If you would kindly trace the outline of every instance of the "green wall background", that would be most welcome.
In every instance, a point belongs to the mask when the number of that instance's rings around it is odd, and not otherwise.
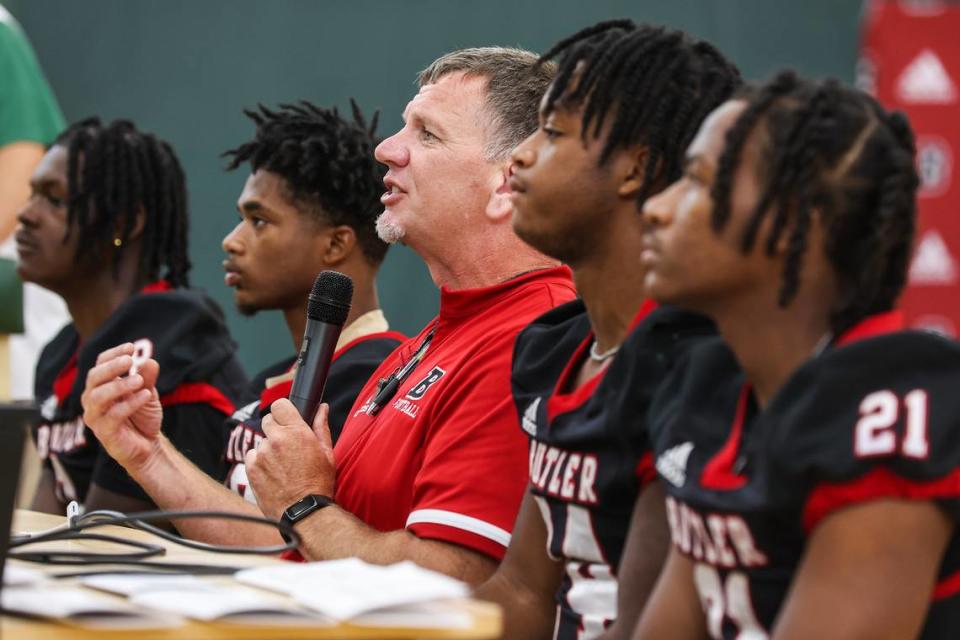
[[[32,41],[69,121],[96,113],[106,118],[127,117],[168,139],[180,153],[189,181],[192,215],[191,246],[195,284],[207,289],[224,307],[250,373],[293,352],[289,337],[279,313],[266,313],[243,319],[233,310],[231,291],[222,284],[220,240],[236,221],[234,205],[245,178],[242,171],[226,174],[219,153],[249,139],[253,129],[240,110],[260,102],[268,105],[305,98],[322,104],[346,106],[351,95],[366,110],[381,109],[381,135],[398,129],[403,106],[415,92],[415,73],[444,52],[465,46],[514,45],[541,52],[562,37],[598,20],[623,17],[670,25],[710,40],[735,60],[748,78],[760,79],[787,65],[807,74],[852,78],[857,53],[860,0],[488,0],[484,2],[449,0],[0,0],[21,22]],[[404,247],[392,249],[380,275],[380,299],[395,329],[414,334],[436,313],[438,296],[420,259]]]

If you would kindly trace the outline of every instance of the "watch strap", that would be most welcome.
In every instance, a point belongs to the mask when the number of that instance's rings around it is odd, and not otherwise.
[[[302,520],[311,514],[325,507],[335,504],[333,498],[323,495],[315,494],[311,494],[294,503],[284,510],[280,520],[285,524],[292,528],[294,524]],[[289,542],[289,537],[281,530],[281,535]]]

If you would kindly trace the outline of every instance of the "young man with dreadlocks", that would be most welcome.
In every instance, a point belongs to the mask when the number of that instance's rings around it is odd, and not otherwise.
[[[349,275],[354,283],[353,302],[334,355],[325,391],[332,434],[336,437],[358,393],[379,363],[396,348],[404,336],[390,332],[377,300],[375,277],[389,246],[378,238],[375,227],[384,170],[374,159],[376,117],[369,126],[354,103],[352,121],[342,118],[336,110],[304,103],[246,112],[256,125],[255,139],[224,154],[231,157],[230,171],[248,162],[251,170],[237,204],[240,221],[224,239],[226,284],[235,289],[235,301],[242,314],[277,308],[284,313],[294,348],[299,351],[306,322],[306,301],[319,271],[333,269]],[[290,356],[256,375],[242,406],[229,421],[226,460],[229,465],[226,487],[205,476],[153,429],[140,431],[145,437],[130,441],[128,430],[111,430],[102,416],[126,389],[119,385],[88,391],[85,401],[89,423],[104,444],[161,507],[169,509],[212,509],[234,504],[234,510],[257,514],[256,497],[246,477],[245,454],[263,442],[262,419],[269,414],[271,402],[290,395],[295,357]],[[244,544],[248,532],[234,521],[192,520],[177,523],[182,534],[211,542]],[[129,359],[129,344],[103,355],[104,365],[122,370]],[[254,527],[254,536],[267,530]],[[153,365],[144,366],[146,376]]]
[[[688,150],[684,177],[644,206],[646,284],[653,298],[702,312],[715,320],[721,336],[696,346],[651,406],[651,438],[668,494],[667,508],[674,548],[637,629],[637,638],[799,638],[956,639],[960,614],[960,346],[942,337],[905,330],[895,303],[905,283],[914,228],[916,186],[913,134],[901,113],[888,113],[870,97],[833,81],[809,82],[785,72],[763,87],[722,105],[708,118]]]
[[[153,135],[137,130],[131,122],[119,120],[105,126],[96,117],[72,125],[58,137],[31,177],[32,196],[18,215],[19,227],[16,233],[20,277],[62,295],[73,319],[45,348],[37,365],[34,394],[42,404],[42,420],[35,432],[37,447],[45,466],[32,508],[62,515],[67,502],[77,500],[88,509],[103,508],[133,511],[153,506],[146,493],[107,452],[83,421],[81,399],[84,383],[100,352],[113,344],[146,338],[151,341],[154,356],[164,368],[152,391],[158,406],[157,430],[207,475],[223,478],[223,424],[246,383],[219,307],[203,293],[188,288],[188,217],[184,175],[171,146]],[[135,372],[125,384],[141,379]]]
[[[514,151],[513,197],[515,230],[526,242],[571,266],[581,298],[541,316],[518,337],[514,353],[512,383],[514,401],[529,441],[529,485],[505,560],[493,578],[476,593],[505,607],[505,638],[596,638],[617,621],[612,636],[633,628],[645,592],[652,588],[668,546],[661,488],[655,483],[643,418],[647,400],[683,345],[713,330],[706,319],[645,301],[637,260],[642,234],[640,211],[643,201],[680,175],[682,154],[705,115],[730,95],[739,84],[739,72],[710,45],[674,31],[619,19],[590,27],[554,45],[541,59],[560,58],[559,73],[540,104],[540,128]],[[636,524],[646,533],[637,554],[645,563],[626,576],[617,571],[635,502]],[[617,579],[632,583],[633,600],[617,602]],[[631,395],[631,412],[617,412],[619,393]],[[631,348],[617,355],[625,339]]]

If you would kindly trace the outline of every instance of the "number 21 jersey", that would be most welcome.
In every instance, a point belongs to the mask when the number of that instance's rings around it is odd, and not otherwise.
[[[708,631],[713,638],[766,638],[775,624],[813,531],[826,517],[845,507],[881,499],[932,501],[942,509],[955,527],[941,563],[920,639],[931,640],[957,638],[960,617],[960,344],[932,335],[903,331],[899,312],[871,316],[839,338],[832,346],[797,369],[762,411],[754,403],[752,392],[731,351],[717,338],[692,349],[682,375],[673,375],[651,407],[651,436],[658,471],[668,491],[667,512],[674,547],[694,561],[694,581],[704,609]]]

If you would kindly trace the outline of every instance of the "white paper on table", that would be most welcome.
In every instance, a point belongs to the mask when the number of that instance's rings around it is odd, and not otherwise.
[[[75,587],[63,587],[49,584],[42,587],[5,587],[0,597],[3,608],[12,611],[35,616],[54,619],[83,627],[104,628],[146,629],[176,627],[183,624],[183,620],[175,616],[162,616],[137,608],[125,600],[109,597],[87,589]]]
[[[7,586],[22,586],[38,584],[44,580],[44,574],[40,571],[16,564],[7,563],[4,567],[3,574],[3,584]]]
[[[153,590],[131,595],[130,602],[136,605],[204,621],[250,624],[314,626],[331,626],[334,622],[299,606],[293,601],[243,587],[219,587],[212,591],[194,592],[175,590]]]
[[[387,608],[396,609],[401,606],[465,597],[470,594],[466,584],[442,574],[424,569],[409,561],[387,566],[372,565],[354,558],[327,562],[302,563],[275,567],[261,567],[240,571],[234,576],[239,582],[288,594],[301,604],[336,620],[349,620],[361,614]],[[415,618],[415,611],[411,609],[410,618]],[[428,623],[431,616],[423,616]]]
[[[79,582],[85,586],[102,591],[127,596],[158,590],[166,591],[175,590],[194,592],[208,592],[217,590],[216,585],[199,579],[195,576],[181,575],[108,574],[82,577]]]
[[[376,627],[431,629],[469,629],[472,623],[472,616],[466,611],[452,607],[450,601],[436,601],[424,603],[409,604],[367,612],[350,619],[350,624],[357,626]]]

